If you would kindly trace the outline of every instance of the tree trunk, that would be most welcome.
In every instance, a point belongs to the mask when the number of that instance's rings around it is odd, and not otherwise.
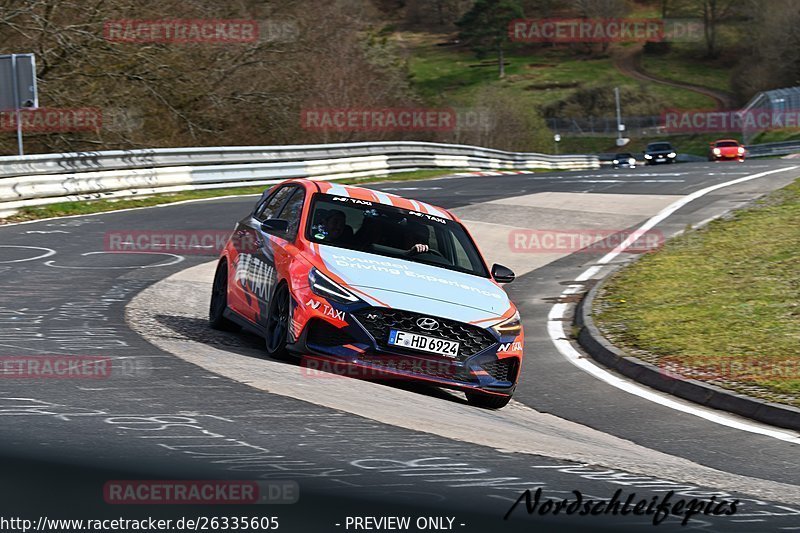
[[[499,73],[499,78],[503,78],[505,77],[504,54],[503,48],[501,44],[498,48]]]
[[[706,53],[707,57],[711,58],[715,57],[717,52],[716,47],[716,35],[717,13],[717,4],[716,0],[705,0],[703,4],[704,33],[707,51]]]

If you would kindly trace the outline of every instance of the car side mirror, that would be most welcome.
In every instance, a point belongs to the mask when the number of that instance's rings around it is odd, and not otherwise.
[[[269,219],[261,222],[261,227],[264,232],[272,234],[279,233],[286,233],[289,228],[289,221],[282,219]]]
[[[492,277],[499,283],[510,283],[515,280],[515,275],[513,271],[507,267],[499,264],[494,264],[491,270]]]

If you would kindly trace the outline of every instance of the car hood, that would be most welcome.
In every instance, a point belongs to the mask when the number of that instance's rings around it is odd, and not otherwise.
[[[503,316],[512,304],[504,291],[489,279],[405,260],[323,245],[319,245],[319,254],[327,270],[342,280],[350,287],[356,289],[357,294],[373,305],[384,306],[438,316],[464,322],[484,321]]]

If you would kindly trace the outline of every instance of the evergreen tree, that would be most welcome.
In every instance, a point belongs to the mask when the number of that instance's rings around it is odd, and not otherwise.
[[[458,23],[461,30],[459,36],[462,40],[469,44],[479,58],[485,57],[491,53],[496,53],[498,58],[499,74],[501,78],[505,76],[504,59],[504,50],[510,41],[509,34],[509,25],[512,20],[523,17],[523,11],[519,0],[477,0],[473,6],[462,18]]]

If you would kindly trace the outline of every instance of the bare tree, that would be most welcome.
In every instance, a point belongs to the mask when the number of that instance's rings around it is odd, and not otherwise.
[[[620,18],[626,16],[630,11],[630,6],[626,0],[573,0],[573,6],[581,17],[589,19],[605,19]],[[600,48],[602,53],[606,53],[609,47],[609,42],[602,42]],[[585,43],[585,48],[591,52],[594,48],[592,43]]]
[[[760,2],[753,2],[744,14],[749,17],[748,24],[750,36],[740,56],[740,63],[733,72],[733,86],[742,101],[746,101],[756,93],[765,90],[800,85],[800,36],[797,31],[800,21],[800,3],[794,0],[770,0],[768,9]]]
[[[27,134],[26,144],[31,152],[192,145],[259,144],[302,143],[316,138],[316,134],[301,128],[300,109],[318,102],[347,106],[396,106],[410,103],[406,67],[388,51],[386,43],[364,37],[377,22],[369,0],[342,0],[321,3],[314,0],[287,0],[279,2],[252,0],[224,3],[213,0],[162,0],[148,4],[133,0],[0,0],[0,43],[6,52],[35,52],[37,59],[40,104],[52,108],[98,108],[103,114],[103,126],[94,131]],[[245,19],[258,21],[263,31],[267,22],[295,30],[278,39],[264,31],[255,42],[219,43],[147,43],[106,40],[103,31],[106,23],[122,19],[153,20],[174,19]],[[0,134],[0,150],[13,153],[13,133]]]
[[[706,53],[707,57],[712,58],[718,57],[719,53],[718,44],[718,30],[720,24],[730,17],[734,10],[740,4],[735,0],[699,0],[700,4],[700,12],[703,20],[704,28],[704,35],[706,47]]]

